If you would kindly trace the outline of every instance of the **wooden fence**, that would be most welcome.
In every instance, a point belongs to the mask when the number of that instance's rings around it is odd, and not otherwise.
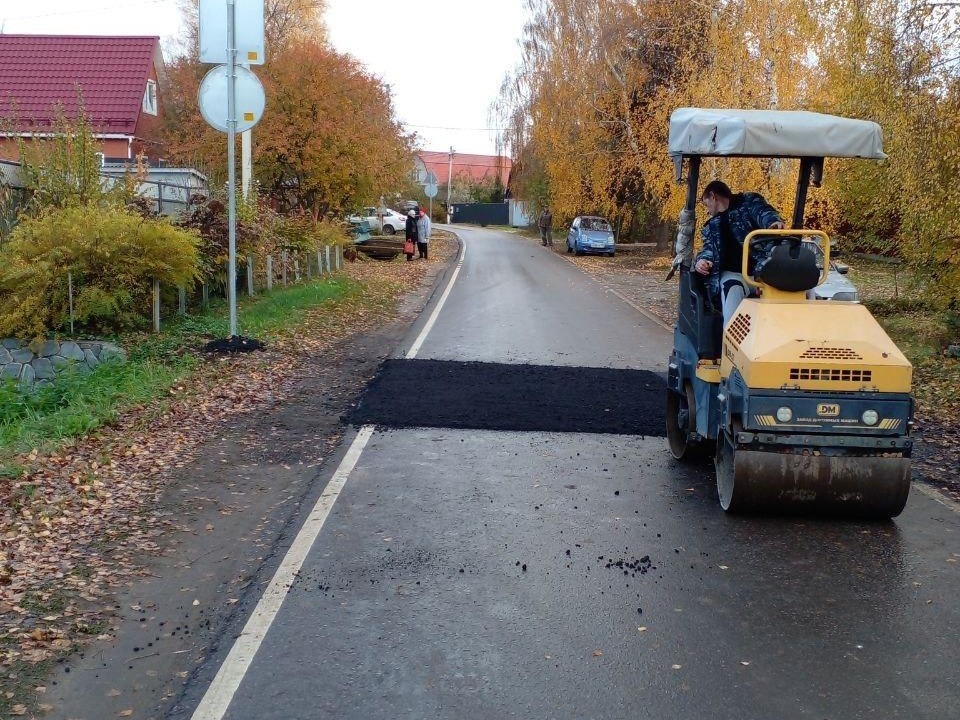
[[[314,252],[296,253],[284,251],[276,256],[269,254],[261,257],[249,256],[238,258],[237,281],[238,295],[245,284],[246,294],[252,297],[261,292],[270,292],[277,288],[286,287],[330,275],[342,270],[344,258],[342,245],[326,246]],[[176,288],[176,315],[185,315],[194,299],[202,309],[209,305],[212,296],[227,296],[225,281],[213,286],[203,283],[191,288]],[[163,288],[157,279],[152,284],[152,327],[154,332],[160,332],[163,313]],[[68,287],[70,332],[74,334],[74,296],[76,289],[73,275],[68,272],[67,283]],[[224,278],[228,274],[224,268]]]

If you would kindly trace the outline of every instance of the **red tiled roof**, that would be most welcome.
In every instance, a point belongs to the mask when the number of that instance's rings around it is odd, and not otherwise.
[[[24,131],[48,129],[55,120],[57,103],[61,104],[68,118],[77,110],[77,88],[81,91],[85,108],[95,133],[133,134],[141,110],[143,95],[159,43],[159,37],[0,35],[0,116],[13,121],[15,129]]]
[[[507,188],[512,161],[509,157],[458,153],[454,152],[452,174],[455,180],[458,176],[467,175],[471,180],[480,181],[489,178],[496,177],[498,168],[502,186]],[[433,172],[437,176],[439,185],[446,184],[448,176],[449,158],[449,153],[445,151],[419,151],[418,155],[428,170]]]

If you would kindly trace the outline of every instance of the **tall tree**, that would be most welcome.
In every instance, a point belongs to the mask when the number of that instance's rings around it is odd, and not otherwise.
[[[405,134],[395,118],[389,87],[366,71],[353,57],[335,52],[327,43],[320,13],[325,4],[316,0],[267,0],[267,63],[253,68],[264,84],[268,103],[263,117],[254,131],[254,167],[256,180],[280,208],[295,208],[312,212],[315,216],[372,200],[400,186],[412,166],[411,138]],[[224,180],[224,136],[202,122],[196,102],[197,90],[207,67],[199,64],[195,51],[176,58],[168,67],[169,92],[165,98],[166,136],[173,158],[203,168],[216,184]],[[195,0],[187,0],[187,13],[195,9]]]
[[[264,0],[264,30],[266,50],[268,59],[271,53],[282,49],[291,41],[304,38],[312,38],[326,41],[327,33],[323,18],[328,0]],[[180,48],[183,54],[196,56],[199,48],[199,29],[198,12],[199,0],[178,0],[186,29],[184,37],[184,46]]]
[[[884,131],[889,163],[830,160],[825,188],[811,191],[809,221],[827,230],[857,235],[910,260],[933,280],[934,295],[960,303],[960,120],[960,10],[955,3],[938,4],[920,0],[636,0],[526,0],[532,19],[524,33],[520,66],[505,79],[495,110],[517,165],[514,186],[539,203],[551,203],[562,217],[586,209],[605,210],[624,218],[640,202],[668,220],[676,217],[684,199],[666,155],[668,118],[675,108],[685,106],[795,110],[810,109],[877,121]],[[795,161],[717,161],[704,162],[703,178],[721,177],[736,188],[761,190],[788,215],[792,209]]]
[[[291,43],[280,58],[269,66],[265,82],[269,100],[266,114],[259,130],[254,160],[257,175],[266,191],[280,203],[319,214],[346,209],[400,186],[412,167],[412,138],[406,135],[395,118],[389,87],[366,72],[354,58],[335,52],[319,42],[306,39]]]

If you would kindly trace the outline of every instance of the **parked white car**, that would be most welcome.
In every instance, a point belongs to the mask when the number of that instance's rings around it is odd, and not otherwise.
[[[365,221],[369,224],[371,231],[391,235],[401,232],[405,229],[406,216],[388,208],[364,207],[359,213],[348,217],[348,222],[357,223]]]

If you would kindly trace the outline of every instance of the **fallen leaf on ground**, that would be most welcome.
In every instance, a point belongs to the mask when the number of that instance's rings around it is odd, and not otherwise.
[[[407,263],[348,262],[344,275],[366,289],[333,306],[328,303],[308,311],[302,325],[278,339],[264,354],[205,362],[174,385],[177,394],[125,407],[95,432],[52,449],[37,449],[13,459],[23,468],[21,476],[0,484],[0,637],[27,638],[44,619],[44,637],[0,645],[0,662],[5,668],[18,661],[42,662],[74,643],[82,645],[95,639],[89,632],[77,633],[76,628],[97,626],[113,609],[80,611],[75,602],[81,600],[94,607],[107,596],[137,580],[145,560],[158,554],[170,532],[180,529],[157,508],[156,498],[196,456],[204,442],[224,426],[296,393],[309,359],[320,356],[343,338],[396,318],[396,302],[404,291],[416,288],[425,276],[425,265],[410,268]],[[25,609],[18,603],[28,593],[40,600],[51,586],[69,603],[63,611]],[[112,633],[100,633],[97,638],[110,641]],[[447,249],[452,257],[457,244],[450,242]],[[129,605],[134,612],[143,612],[142,605]]]
[[[604,654],[601,650],[594,650],[592,654],[593,657],[600,657]]]

